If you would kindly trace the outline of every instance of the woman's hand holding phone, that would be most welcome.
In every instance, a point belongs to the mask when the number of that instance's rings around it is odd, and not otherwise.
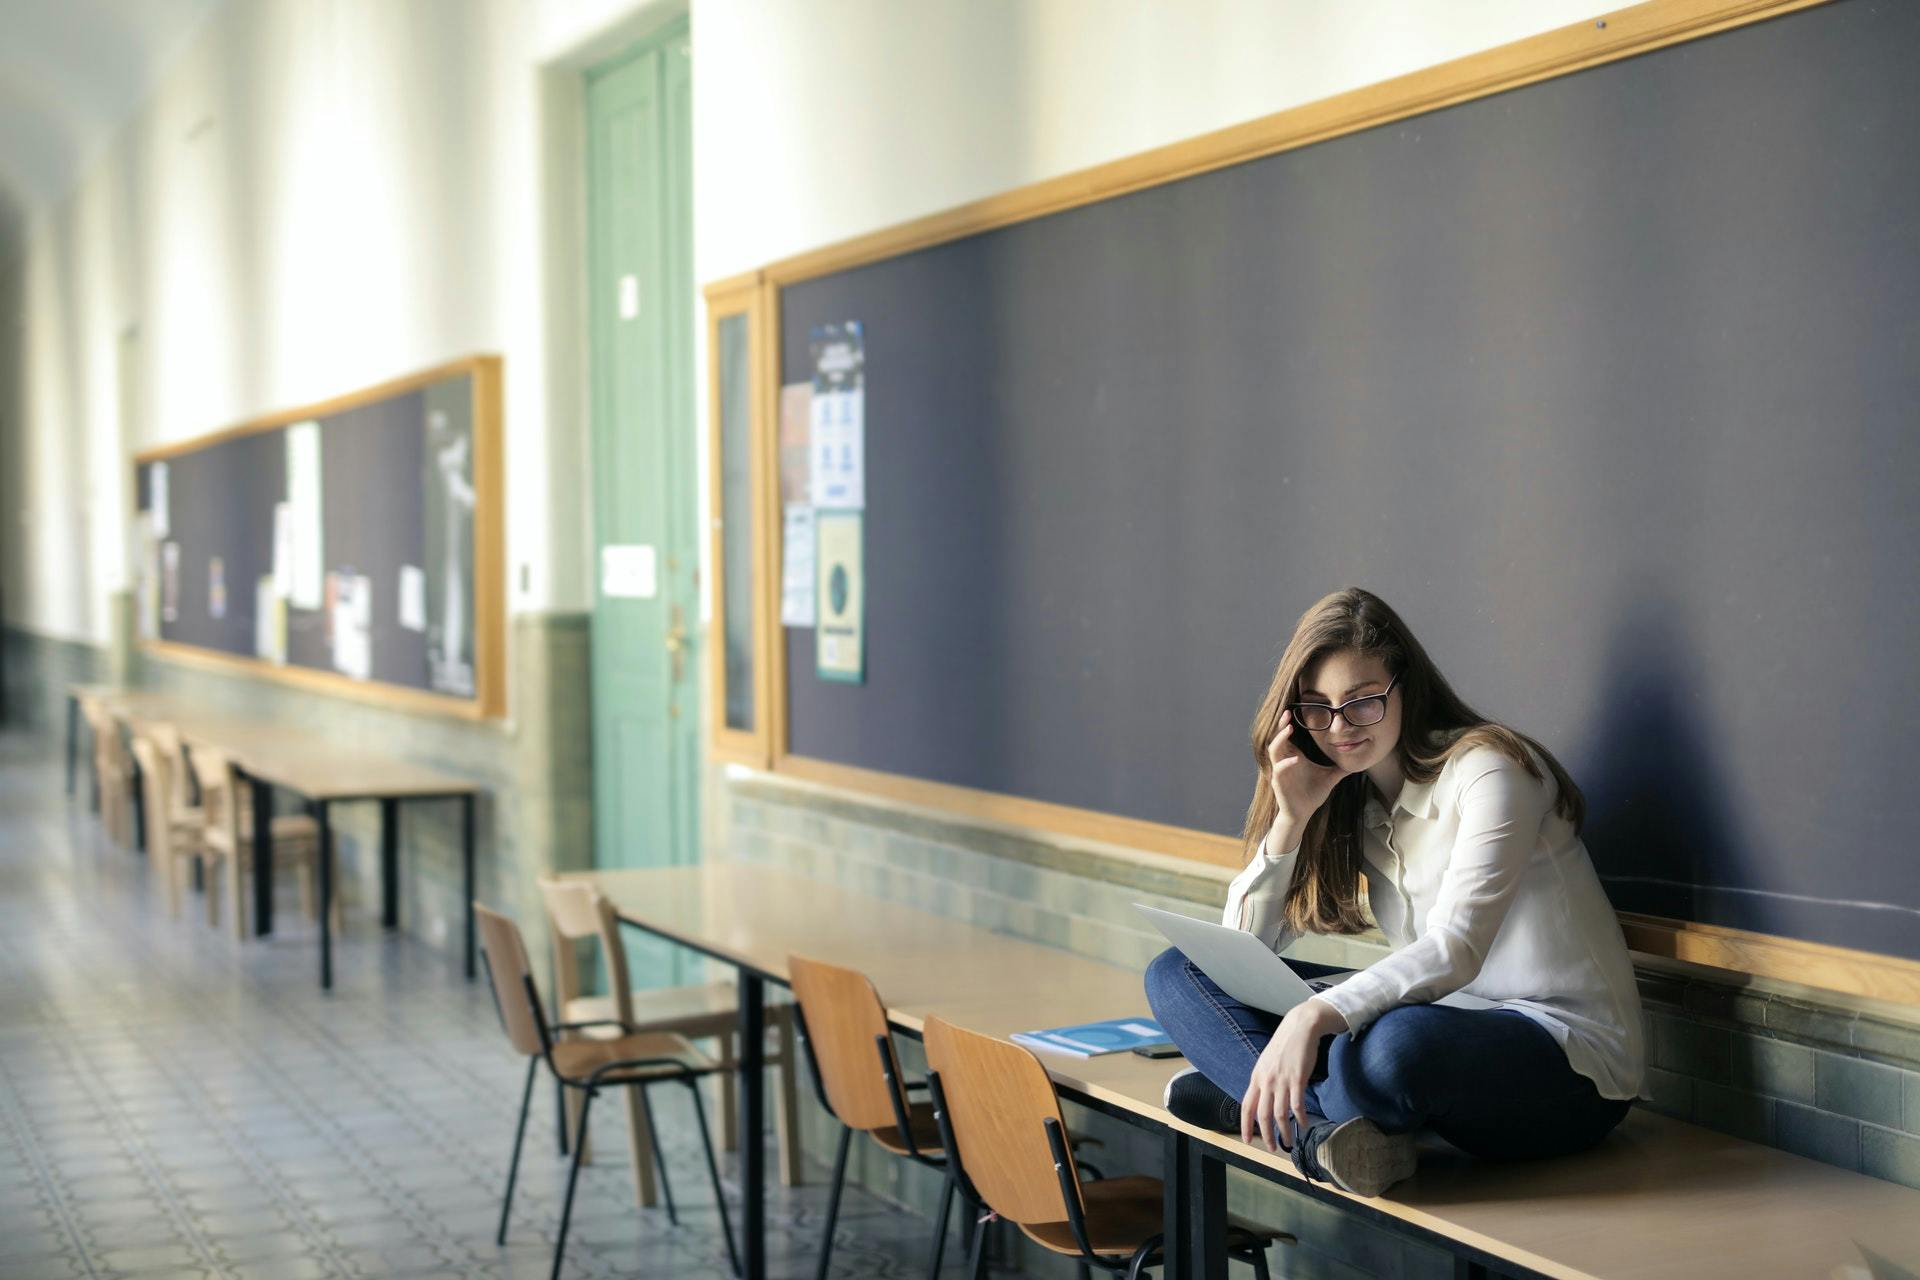
[[[1270,787],[1278,808],[1277,822],[1296,830],[1322,806],[1344,774],[1337,766],[1317,764],[1302,751],[1294,738],[1296,728],[1289,711],[1283,709],[1276,734],[1268,746]]]

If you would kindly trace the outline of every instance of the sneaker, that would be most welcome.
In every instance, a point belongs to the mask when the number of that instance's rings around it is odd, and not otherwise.
[[[1240,1126],[1240,1103],[1214,1084],[1196,1068],[1190,1067],[1172,1076],[1163,1095],[1163,1104],[1176,1118],[1198,1127],[1221,1131],[1237,1131]]]
[[[1366,1117],[1356,1117],[1340,1122],[1324,1121],[1314,1125],[1295,1143],[1292,1154],[1297,1169],[1311,1181],[1327,1182],[1356,1195],[1376,1196],[1417,1171],[1417,1148],[1412,1134],[1387,1134]]]

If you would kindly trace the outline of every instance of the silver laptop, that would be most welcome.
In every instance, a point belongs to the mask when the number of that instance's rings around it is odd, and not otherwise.
[[[1136,903],[1135,907],[1177,948],[1232,998],[1249,1006],[1282,1015],[1317,992],[1350,977],[1353,970],[1311,980],[1303,979],[1254,934]],[[1496,1002],[1457,992],[1433,1002],[1465,1009],[1497,1008]]]

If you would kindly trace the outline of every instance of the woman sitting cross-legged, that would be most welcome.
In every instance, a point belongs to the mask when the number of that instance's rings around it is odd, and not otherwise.
[[[1304,1175],[1372,1196],[1415,1171],[1415,1131],[1426,1129],[1476,1158],[1507,1159],[1572,1153],[1594,1145],[1624,1117],[1643,1080],[1644,1046],[1638,991],[1621,930],[1580,837],[1585,801],[1558,762],[1539,743],[1476,714],[1455,693],[1399,618],[1377,595],[1354,588],[1323,597],[1299,622],[1255,721],[1253,744],[1260,771],[1244,830],[1249,862],[1229,888],[1224,921],[1282,951],[1302,933],[1355,934],[1369,927],[1358,880],[1366,873],[1370,908],[1393,953],[1278,1016],[1233,1000],[1175,949],[1158,956],[1145,978],[1153,1013],[1194,1066],[1170,1083],[1166,1105],[1181,1119],[1289,1150]],[[1433,1003],[1458,991],[1494,1004],[1468,1009]]]

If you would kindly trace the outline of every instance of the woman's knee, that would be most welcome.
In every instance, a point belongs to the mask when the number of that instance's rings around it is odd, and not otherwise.
[[[1163,999],[1176,990],[1190,989],[1192,985],[1186,957],[1175,947],[1163,951],[1150,962],[1145,973],[1144,984],[1150,1005],[1158,1010]]]
[[[1328,1074],[1354,1107],[1387,1129],[1400,1130],[1424,1124],[1430,1111],[1431,1055],[1422,1049],[1427,1038],[1414,1007],[1403,1007],[1391,1010],[1364,1028],[1359,1036],[1337,1035],[1327,1057]]]

